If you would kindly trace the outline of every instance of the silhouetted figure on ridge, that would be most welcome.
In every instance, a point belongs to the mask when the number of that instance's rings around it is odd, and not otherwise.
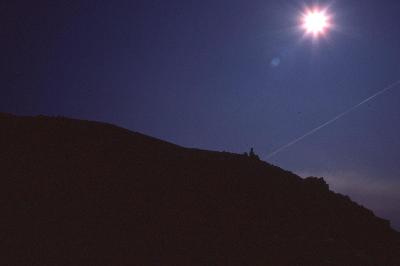
[[[259,156],[254,153],[254,149],[252,148],[251,148],[249,153],[249,157],[252,159],[254,159],[259,160]]]

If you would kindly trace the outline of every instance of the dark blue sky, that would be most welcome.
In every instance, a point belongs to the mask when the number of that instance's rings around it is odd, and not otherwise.
[[[319,1],[321,6],[330,5],[330,13],[334,15],[335,28],[326,37],[314,42],[297,29],[299,16],[305,5],[313,6],[311,1],[212,0],[192,1],[177,0],[113,1],[6,1],[0,3],[1,69],[0,111],[18,114],[46,114],[105,121],[185,146],[242,153],[252,147],[263,158],[276,149],[323,123],[390,84],[400,79],[400,2],[396,0]],[[390,219],[400,229],[400,87],[396,87],[341,119],[273,157],[268,161],[304,176],[311,175],[324,176],[336,191],[348,194],[380,215]]]

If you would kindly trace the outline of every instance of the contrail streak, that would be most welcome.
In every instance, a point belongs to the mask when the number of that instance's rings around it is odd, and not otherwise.
[[[389,90],[395,87],[400,84],[400,80],[399,80],[394,83],[388,86],[376,93],[364,100],[352,107],[343,112],[326,122],[303,135],[299,137],[284,145],[268,155],[267,155],[266,159],[273,157],[282,151],[294,145],[309,136],[315,133],[325,127],[333,123],[356,109],[366,103],[370,101]]]

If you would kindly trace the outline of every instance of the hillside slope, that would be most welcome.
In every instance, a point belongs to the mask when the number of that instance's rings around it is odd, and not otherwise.
[[[372,212],[354,203],[347,197],[331,192],[324,180],[315,178],[304,179],[267,163],[241,155],[188,149],[107,124],[62,118],[36,117],[22,117],[0,114],[0,166],[1,238],[2,248],[1,265],[400,265],[400,238],[398,233],[391,229],[388,221],[375,217]]]

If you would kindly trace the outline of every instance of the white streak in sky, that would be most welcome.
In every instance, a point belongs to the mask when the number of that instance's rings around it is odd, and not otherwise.
[[[307,133],[299,137],[279,148],[273,152],[266,156],[267,159],[273,157],[282,151],[294,145],[309,136],[315,133],[325,127],[333,123],[356,109],[366,103],[370,101],[389,90],[395,87],[400,84],[400,80],[399,80],[376,93],[361,102],[341,113],[328,121],[317,127],[313,129]]]

